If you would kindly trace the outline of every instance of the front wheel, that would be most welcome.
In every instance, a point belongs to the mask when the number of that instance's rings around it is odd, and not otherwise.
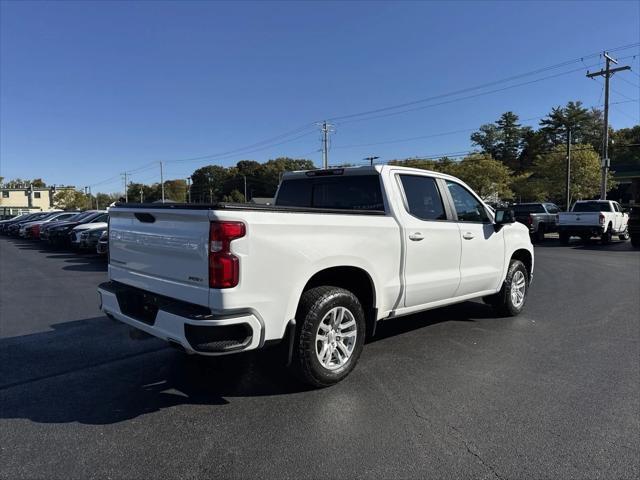
[[[518,260],[512,259],[510,263],[506,278],[500,291],[493,295],[484,298],[484,301],[493,307],[500,315],[507,316],[516,316],[523,310],[528,291],[529,283],[529,274],[524,264]]]
[[[623,241],[627,241],[629,238],[629,234],[626,230],[625,232],[619,234],[618,236],[619,240]]]
[[[300,378],[306,383],[315,387],[326,387],[341,381],[353,370],[361,353],[364,344],[365,330],[365,316],[361,305],[357,297],[349,291],[341,288],[329,286],[321,286],[309,290],[303,294],[296,318],[299,323],[292,366]]]

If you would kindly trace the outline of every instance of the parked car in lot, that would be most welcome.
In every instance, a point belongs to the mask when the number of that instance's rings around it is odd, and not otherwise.
[[[30,217],[10,224],[7,229],[8,235],[15,236],[19,236],[24,237],[25,228],[23,228],[26,224],[33,221],[44,220],[48,218],[53,215],[57,214],[61,210],[51,210],[53,211],[41,212],[37,213]]]
[[[90,223],[78,226],[73,229],[70,235],[71,243],[72,246],[80,250],[89,250],[95,252],[99,240],[103,232],[107,231],[108,224],[105,222],[96,222],[94,223]]]
[[[640,248],[640,207],[634,206],[631,210],[629,215],[628,224],[628,230],[631,241],[632,246],[636,248]]]
[[[48,229],[47,238],[48,242],[52,245],[59,246],[71,246],[71,240],[69,236],[73,229],[79,225],[98,222],[105,222],[109,215],[104,211],[90,210],[92,211],[86,211],[69,221],[62,222]]]
[[[65,212],[63,211],[49,216],[44,219],[28,222],[20,228],[24,228],[24,237],[38,240],[40,237],[40,233],[42,228],[45,224],[57,221],[62,221],[71,218],[79,212]]]
[[[108,228],[104,231],[103,231],[100,237],[96,247],[96,251],[99,255],[103,255],[104,256],[108,255],[109,243],[109,233]]]
[[[5,228],[9,226],[10,224],[21,221],[26,219],[30,216],[35,214],[27,213],[23,213],[16,216],[2,220],[0,220],[0,233],[4,233]]]
[[[607,200],[585,200],[574,203],[571,212],[560,212],[558,219],[558,226],[560,241],[565,245],[569,243],[570,237],[577,236],[581,238],[583,242],[587,242],[592,237],[596,236],[601,238],[601,243],[606,244],[610,243],[615,234],[622,240],[628,240],[628,214],[624,213],[618,202]]]
[[[284,341],[288,361],[303,380],[314,386],[326,386],[342,380],[355,366],[367,335],[374,335],[377,322],[479,297],[505,315],[518,315],[524,307],[534,267],[534,254],[527,227],[515,222],[511,209],[492,210],[465,184],[452,176],[421,170],[387,165],[285,173],[273,205],[231,204],[205,205],[123,204],[110,208],[109,241],[109,282],[99,285],[100,308],[109,316],[162,339],[189,353],[216,355],[253,350]]]
[[[528,227],[533,241],[540,242],[544,241],[544,234],[557,231],[557,220],[560,209],[554,203],[536,202],[531,203],[525,203],[517,204],[512,207],[514,211],[516,221],[521,223]]]

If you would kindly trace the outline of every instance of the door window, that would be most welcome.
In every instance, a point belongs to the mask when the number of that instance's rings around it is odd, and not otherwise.
[[[473,222],[480,223],[489,222],[489,217],[482,203],[475,198],[466,188],[452,181],[447,181],[446,184],[453,199],[459,222]]]
[[[435,179],[430,177],[415,175],[399,175],[404,191],[407,203],[406,207],[410,214],[422,220],[446,220],[446,215],[440,194],[437,187]]]

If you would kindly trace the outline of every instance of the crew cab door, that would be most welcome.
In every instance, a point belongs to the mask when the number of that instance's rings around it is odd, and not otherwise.
[[[399,212],[399,216],[405,249],[404,268],[405,294],[405,307],[413,307],[453,297],[460,280],[460,265],[461,241],[458,227],[454,220],[448,203],[444,202],[441,190],[445,183],[427,175],[401,173],[396,175],[395,179],[399,186],[404,205]]]
[[[624,230],[624,214],[620,205],[616,202],[612,202],[614,212],[614,223],[613,227],[615,232],[620,232]]]
[[[460,296],[497,289],[501,279],[504,266],[505,254],[504,229],[495,231],[491,218],[482,202],[464,186],[456,182],[447,180],[446,185],[457,216],[457,224],[461,241],[460,284],[454,296]]]

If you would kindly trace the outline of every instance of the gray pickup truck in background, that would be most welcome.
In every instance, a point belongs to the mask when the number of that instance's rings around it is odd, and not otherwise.
[[[558,215],[560,210],[554,203],[538,202],[531,203],[521,203],[513,206],[516,221],[526,225],[529,230],[533,242],[540,242],[544,241],[544,234],[557,231]]]

